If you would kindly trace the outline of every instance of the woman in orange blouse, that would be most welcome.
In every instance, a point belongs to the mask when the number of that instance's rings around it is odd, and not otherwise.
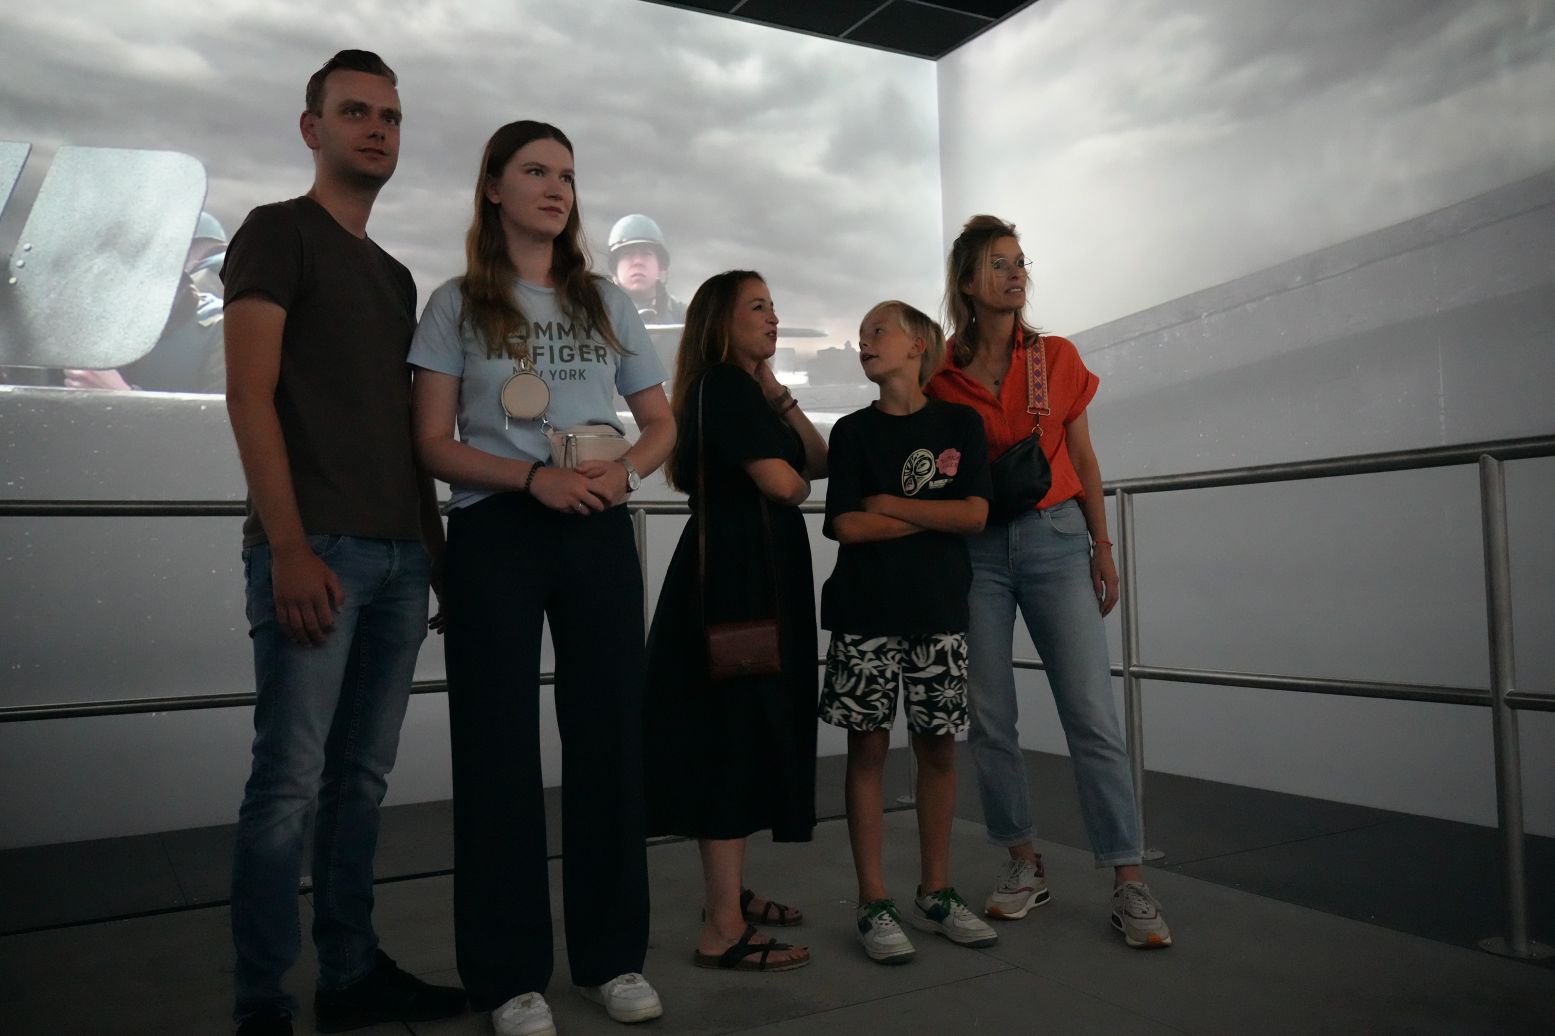
[[[1170,946],[1171,937],[1154,896],[1141,879],[1141,834],[1126,746],[1115,707],[1103,618],[1117,604],[1119,583],[1108,535],[1100,469],[1090,439],[1086,410],[1099,385],[1070,340],[1040,333],[1025,319],[1029,265],[1012,224],[983,214],[968,221],[952,247],[947,266],[946,307],[951,357],[925,390],[931,396],[971,406],[983,417],[991,460],[1031,433],[1033,417],[1028,412],[1027,350],[1040,349],[1046,366],[1047,404],[1037,422],[1052,475],[1051,490],[1031,509],[968,540],[973,569],[968,640],[972,748],[989,837],[1010,854],[984,907],[990,917],[1015,920],[1049,899],[1040,855],[1035,852],[1026,767],[1017,737],[1018,710],[1012,663],[1013,624],[1018,609],[1042,658],[1074,765],[1083,817],[1098,867],[1115,869],[1111,922],[1132,947]]]

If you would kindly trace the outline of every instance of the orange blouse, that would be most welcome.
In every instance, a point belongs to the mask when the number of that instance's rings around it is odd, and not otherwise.
[[[1040,417],[1043,447],[1052,469],[1052,486],[1037,506],[1041,510],[1083,495],[1083,489],[1067,450],[1067,425],[1082,414],[1098,389],[1100,379],[1085,366],[1074,344],[1066,338],[1044,334],[1037,339],[1045,347],[1051,414]],[[1027,412],[1025,336],[1017,324],[1016,343],[997,398],[983,385],[954,364],[952,351],[948,350],[946,362],[925,388],[927,396],[970,406],[983,418],[991,461],[1031,433],[1033,416]]]

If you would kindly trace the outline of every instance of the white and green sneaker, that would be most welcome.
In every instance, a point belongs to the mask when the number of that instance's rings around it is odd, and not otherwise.
[[[902,964],[913,960],[915,949],[900,925],[901,920],[894,902],[889,899],[880,899],[859,907],[856,912],[858,938],[868,956],[874,961],[885,964]]]
[[[1121,933],[1130,947],[1149,949],[1169,947],[1173,943],[1170,931],[1161,915],[1159,904],[1146,884],[1132,881],[1116,885],[1112,899],[1111,923],[1114,929]]]
[[[971,947],[987,947],[997,943],[998,935],[972,911],[953,887],[948,886],[939,890],[917,896],[911,918],[914,925],[923,930],[937,932],[959,945]]]

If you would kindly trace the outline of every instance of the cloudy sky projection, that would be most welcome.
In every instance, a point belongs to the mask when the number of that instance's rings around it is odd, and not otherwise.
[[[1037,258],[1036,315],[1049,328],[1082,330],[1429,212],[1555,166],[1555,3],[1550,0],[1044,0],[938,63],[945,230],[952,234],[967,213],[992,208],[1021,225],[1027,249]]]
[[[59,143],[169,148],[202,158],[212,178],[208,205],[232,230],[252,205],[303,193],[312,169],[295,127],[306,79],[334,50],[353,45],[379,51],[398,73],[406,118],[399,171],[382,196],[369,231],[413,268],[422,294],[462,268],[462,236],[469,219],[477,161],[487,136],[505,121],[532,116],[560,125],[578,148],[579,197],[589,240],[600,258],[613,220],[634,210],[659,220],[673,250],[672,291],[687,299],[704,276],[734,266],[766,272],[784,321],[828,328],[849,338],[868,305],[892,294],[937,304],[940,239],[934,67],[931,63],[629,0],[562,3],[534,0],[313,3],[275,0],[190,5],[159,0],[64,0],[49,4],[5,5],[0,23],[0,137],[34,142],[43,159]]]
[[[578,144],[581,209],[597,255],[616,216],[645,210],[663,224],[674,253],[671,287],[684,299],[708,273],[750,265],[769,275],[782,318],[849,338],[866,306],[889,295],[938,308],[944,238],[971,212],[993,210],[1018,222],[1038,263],[1035,317],[1054,330],[1082,330],[1459,201],[1555,165],[1555,0],[1044,0],[937,64],[630,0],[458,0],[342,2],[321,11],[297,0],[249,0],[203,5],[157,0],[65,0],[7,7],[0,15],[0,137],[33,141],[44,160],[59,143],[171,148],[201,157],[211,174],[210,208],[232,229],[252,205],[302,192],[311,171],[294,125],[306,76],[335,48],[359,45],[379,50],[400,74],[407,119],[400,172],[382,198],[371,231],[414,270],[423,294],[459,269],[479,150],[492,129],[513,118],[536,116],[560,124]]]

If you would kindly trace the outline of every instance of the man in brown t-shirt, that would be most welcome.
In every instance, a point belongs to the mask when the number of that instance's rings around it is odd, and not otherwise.
[[[430,480],[417,471],[410,433],[410,376],[405,360],[415,323],[415,287],[408,270],[365,235],[372,204],[396,167],[401,116],[394,72],[369,51],[342,51],[310,79],[299,129],[316,162],[314,184],[305,196],[255,209],[231,241],[224,268],[228,411],[250,491],[243,550],[258,694],[252,767],[239,816],[232,896],[237,1022],[243,1036],[289,1034],[298,1003],[282,989],[282,978],[300,952],[297,889],[308,810],[317,800],[313,856],[313,933],[320,968],[314,1009],[318,1031],[335,1032],[379,1022],[431,1020],[463,1011],[463,990],[429,985],[398,968],[379,948],[371,917],[378,811],[395,756],[416,660],[428,623],[428,589],[443,535]]]

